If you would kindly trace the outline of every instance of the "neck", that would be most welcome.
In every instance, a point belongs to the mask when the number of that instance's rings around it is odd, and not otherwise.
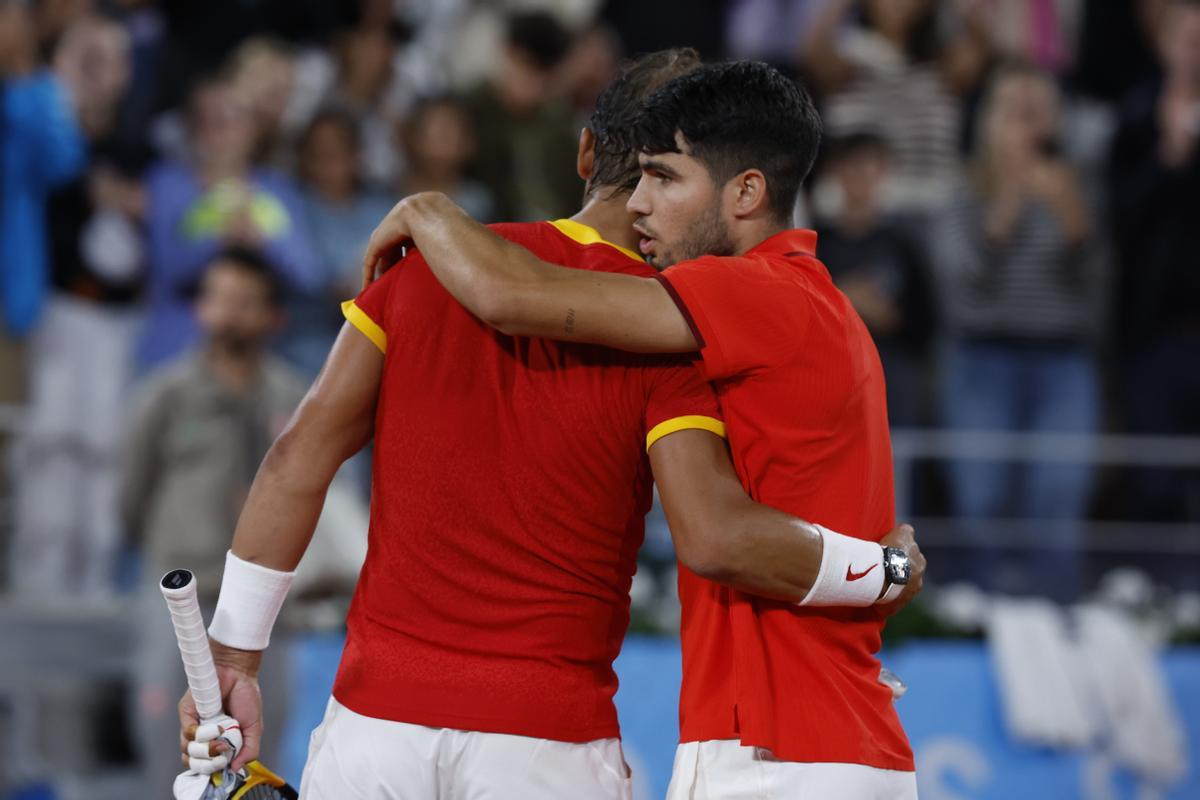
[[[228,391],[235,393],[240,393],[248,389],[254,382],[259,370],[260,362],[260,352],[256,347],[243,351],[210,344],[205,355],[205,362],[218,384]]]
[[[788,230],[788,226],[770,217],[752,220],[745,220],[732,228],[732,232],[736,251],[735,255],[741,256],[757,245],[779,233]]]
[[[589,197],[582,209],[570,219],[593,228],[607,241],[633,251],[638,252],[639,237],[632,227],[635,217],[626,210],[627,193],[619,192],[610,199],[605,199],[614,194],[612,187],[597,187]]]

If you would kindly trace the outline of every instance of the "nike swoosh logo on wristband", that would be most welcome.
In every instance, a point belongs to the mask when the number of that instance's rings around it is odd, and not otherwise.
[[[874,564],[864,571],[859,573],[854,573],[852,570],[852,566],[848,566],[845,581],[850,582],[856,581],[864,577],[872,571],[879,564]]]

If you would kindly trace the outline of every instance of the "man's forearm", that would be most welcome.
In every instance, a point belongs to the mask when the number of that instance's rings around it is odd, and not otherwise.
[[[800,519],[757,503],[747,503],[744,509],[731,513],[727,521],[716,524],[709,556],[701,567],[703,576],[745,592],[797,603],[808,595],[820,570],[824,543],[816,527]]]
[[[386,268],[400,243],[412,240],[433,273],[454,298],[484,322],[506,334],[597,344],[635,352],[658,353],[693,352],[698,345],[687,321],[661,283],[650,278],[601,270],[577,269],[545,262],[525,248],[507,241],[473,220],[444,195],[425,192],[400,201],[373,232],[364,257],[364,282],[369,284],[380,266]]]
[[[271,448],[256,476],[237,524],[231,550],[241,559],[275,570],[290,572],[296,568],[310,541],[322,509],[325,495],[338,465],[326,463],[329,454],[320,452],[320,443],[302,441],[303,437],[292,437],[285,433]]]
[[[450,294],[472,313],[491,324],[504,323],[508,311],[517,301],[521,285],[537,281],[540,261],[527,250],[504,240],[470,217],[442,194],[424,193],[406,199],[404,216],[413,240],[431,270]]]

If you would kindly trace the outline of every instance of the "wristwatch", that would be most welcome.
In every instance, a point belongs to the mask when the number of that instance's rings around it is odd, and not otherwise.
[[[899,548],[883,546],[884,555],[883,562],[885,578],[889,585],[906,585],[910,579],[911,569],[909,559],[905,551]]]

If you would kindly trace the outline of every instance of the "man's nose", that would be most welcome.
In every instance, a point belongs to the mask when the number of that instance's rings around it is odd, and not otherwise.
[[[650,212],[650,206],[647,200],[646,193],[643,189],[644,181],[644,177],[637,185],[627,201],[626,210],[630,213],[639,216],[648,216]]]

